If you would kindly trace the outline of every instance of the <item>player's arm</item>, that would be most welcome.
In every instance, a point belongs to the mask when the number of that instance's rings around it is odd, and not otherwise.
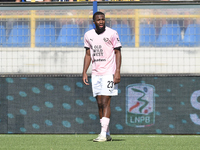
[[[84,83],[84,84],[89,85],[88,80],[87,71],[89,67],[91,60],[90,53],[90,49],[88,48],[86,48],[86,54],[85,52],[84,62],[82,75],[82,79]]]
[[[116,70],[114,76],[114,84],[116,84],[120,82],[120,75],[121,61],[121,47],[113,49],[115,50],[116,64]]]

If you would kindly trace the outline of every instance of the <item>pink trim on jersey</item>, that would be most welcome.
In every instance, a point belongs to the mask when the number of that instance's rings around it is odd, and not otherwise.
[[[120,44],[118,33],[114,30],[108,27],[106,27],[104,32],[98,35],[95,31],[94,29],[90,30],[84,34],[84,47],[86,47],[90,48],[90,52],[92,60],[92,74],[95,75],[103,75],[114,74],[116,69],[116,65],[115,54],[114,48],[121,47],[121,42]]]

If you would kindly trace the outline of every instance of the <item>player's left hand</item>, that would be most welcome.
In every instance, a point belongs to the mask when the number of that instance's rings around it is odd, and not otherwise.
[[[114,84],[120,83],[120,77],[121,79],[120,74],[121,73],[118,73],[116,72],[114,76]]]

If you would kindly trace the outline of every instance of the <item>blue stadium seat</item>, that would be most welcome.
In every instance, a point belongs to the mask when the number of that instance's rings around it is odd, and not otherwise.
[[[155,44],[155,46],[163,47],[167,47],[174,46],[178,45],[181,40],[181,33],[180,26],[177,24],[165,24],[161,29],[160,33],[157,40]]]
[[[186,29],[184,37],[180,45],[181,46],[189,46],[187,47],[199,46],[200,44],[200,25],[198,24],[190,24]]]
[[[30,45],[30,28],[28,24],[28,23],[21,22],[17,22],[15,23],[14,23],[13,27],[9,35],[7,42],[4,46],[13,47],[29,47]]]
[[[52,22],[45,21],[41,21],[40,23],[39,21],[39,24],[36,29],[35,36],[35,45],[38,47],[48,47],[55,46],[55,28],[53,24],[52,23]]]
[[[93,29],[93,24],[89,24],[89,25],[85,30],[85,32],[89,31],[89,30]]]
[[[6,31],[4,26],[2,25],[0,25],[0,45],[3,45],[6,41]]]
[[[130,27],[126,24],[115,24],[117,25],[113,25],[112,28],[113,29],[117,31],[119,35],[119,36],[122,46],[126,47],[131,46],[135,45],[134,44],[132,41],[131,35],[132,33]]]
[[[81,40],[81,35],[80,30],[77,24],[66,24],[68,25],[63,25],[61,29],[58,37],[56,41],[56,46],[83,46],[83,40]]]
[[[139,36],[140,46],[151,46],[155,43],[156,39],[156,34],[155,29],[153,24],[140,24],[140,34]]]

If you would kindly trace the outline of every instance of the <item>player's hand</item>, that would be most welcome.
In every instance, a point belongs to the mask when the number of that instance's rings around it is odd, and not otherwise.
[[[114,76],[114,84],[120,83],[120,80],[121,76],[120,78],[120,73],[118,72],[116,72]]]
[[[85,85],[89,85],[88,78],[87,74],[83,74],[83,75],[82,79]]]

